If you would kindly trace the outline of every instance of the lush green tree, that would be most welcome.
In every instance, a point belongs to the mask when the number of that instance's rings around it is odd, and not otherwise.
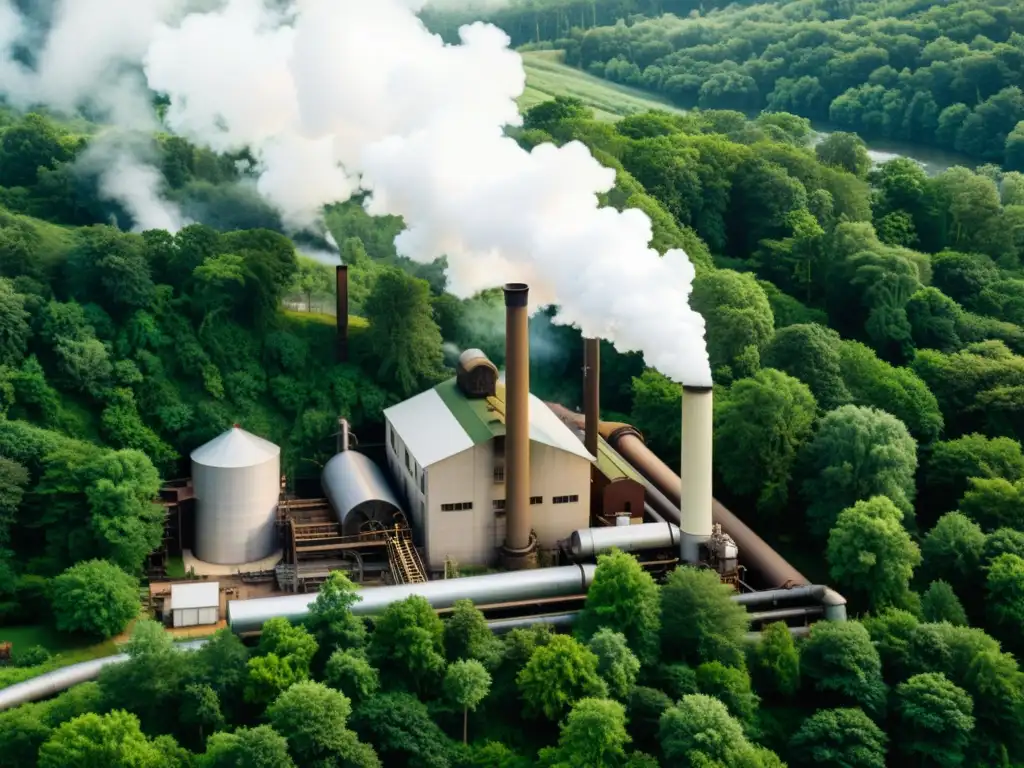
[[[659,589],[650,574],[642,568],[634,556],[618,551],[599,556],[593,582],[587,592],[586,601],[575,628],[585,640],[606,629],[623,634],[630,649],[642,662],[653,663],[658,657],[661,610]]]
[[[972,698],[938,672],[915,675],[895,689],[897,729],[894,745],[907,761],[908,765],[937,766],[951,768],[964,764],[965,754],[974,725]]]
[[[885,768],[887,735],[858,708],[821,709],[805,721],[790,741],[790,754],[794,767],[805,768],[823,766],[830,768]]]
[[[750,674],[744,668],[728,667],[716,661],[703,664],[696,670],[697,685],[700,692],[714,697],[725,703],[731,714],[748,728],[754,725],[759,704],[759,697],[752,691]]]
[[[365,624],[351,613],[351,606],[360,600],[356,587],[343,571],[333,571],[321,586],[316,598],[311,605],[305,623],[318,644],[321,663],[337,649],[361,649],[366,643],[367,634]]]
[[[914,293],[907,302],[906,310],[911,329],[911,337],[916,347],[936,349],[946,353],[953,352],[961,348],[962,342],[958,332],[963,320],[963,310],[957,303],[934,287],[925,287]]]
[[[779,371],[764,368],[752,378],[737,380],[715,403],[714,453],[722,459],[717,465],[719,473],[734,492],[742,494],[757,494],[759,508],[770,511],[782,510],[788,499],[788,488],[798,451],[810,435],[816,416],[816,403],[807,386],[796,379]]]
[[[501,649],[500,643],[487,625],[486,618],[469,600],[459,600],[454,603],[452,612],[444,624],[444,646],[449,662],[461,659],[473,659],[483,662],[485,666],[492,667],[497,664]]]
[[[717,573],[709,570],[680,566],[670,573],[662,589],[662,650],[664,658],[684,660],[694,663],[716,660],[737,667],[743,663],[744,638],[748,627],[747,611],[731,599],[732,588],[721,583]]]
[[[853,133],[835,132],[830,134],[823,140],[815,146],[815,152],[819,160],[826,165],[838,166],[849,172],[859,176],[866,176],[872,165],[866,146],[859,136]]]
[[[632,407],[633,422],[643,433],[652,450],[663,456],[680,456],[681,442],[681,423],[678,416],[680,411],[682,392],[681,386],[655,370],[647,369],[639,376],[632,378],[633,409]]]
[[[27,765],[33,765],[37,758],[40,747],[50,736],[53,729],[46,721],[42,707],[32,704],[25,704],[0,713],[0,765],[4,768],[20,768]]]
[[[625,764],[626,760],[625,746],[631,741],[626,729],[625,709],[619,702],[606,699],[585,698],[574,703],[562,725],[557,748],[542,748],[540,756],[541,764],[577,768],[608,768]]]
[[[753,748],[747,740],[738,721],[731,716],[723,703],[714,698],[701,694],[694,694],[683,697],[662,715],[659,731],[659,738],[665,758],[673,764],[686,765],[759,765],[754,759]]]
[[[909,512],[914,494],[914,477],[917,467],[916,445],[901,422],[889,414],[874,409],[848,405],[831,412],[822,419],[816,434],[805,448],[807,476],[801,489],[810,503],[807,511],[809,528],[817,535],[824,537],[832,528],[841,512],[858,501],[881,495],[886,496],[904,513]]]
[[[598,673],[605,683],[612,698],[624,701],[634,686],[641,666],[640,662],[629,648],[625,636],[608,628],[603,628],[593,635],[586,645],[594,653],[598,660]]]
[[[463,743],[468,743],[468,712],[477,708],[490,692],[491,677],[482,663],[474,659],[466,659],[452,662],[446,671],[443,685],[445,694],[454,704],[463,709]]]
[[[831,576],[844,591],[860,599],[865,606],[873,610],[890,605],[901,606],[907,604],[910,580],[916,567],[921,561],[920,549],[910,536],[903,524],[903,514],[887,497],[877,496],[865,501],[860,501],[839,514],[836,524],[829,535],[827,553]]]
[[[370,647],[370,658],[381,672],[385,680],[400,687],[409,687],[420,692],[426,692],[439,684],[445,668],[445,662],[443,642],[444,630],[443,623],[426,600],[418,596],[412,596],[405,600],[390,604],[377,619]]]
[[[971,434],[952,440],[937,442],[933,447],[925,467],[922,500],[936,514],[954,509],[970,487],[970,478],[1002,478],[1010,482],[1024,479],[1024,455],[1018,442],[1005,437],[989,438],[981,434]]]
[[[785,623],[775,622],[765,626],[761,633],[761,639],[752,650],[750,662],[750,672],[757,689],[763,695],[790,698],[798,691],[800,683],[800,659],[793,637]]]
[[[30,186],[36,183],[41,169],[52,169],[71,159],[72,153],[64,137],[54,123],[38,113],[28,113],[16,125],[6,128],[0,135],[0,185],[9,187]]]
[[[725,270],[718,270],[698,275],[693,284],[691,306],[705,318],[710,361],[717,380],[724,381],[751,375],[759,368],[760,351],[771,339],[774,329],[774,320],[770,304],[763,290],[752,275]]]
[[[840,365],[840,338],[836,332],[816,323],[792,324],[778,329],[762,355],[762,364],[780,370],[800,380],[809,387],[819,407],[828,412],[850,401],[851,395],[843,380]]]
[[[32,331],[29,321],[29,314],[25,309],[25,297],[16,291],[11,281],[0,278],[0,365],[12,365],[20,363],[25,354]]]
[[[451,765],[454,745],[431,718],[427,707],[412,695],[403,693],[389,693],[375,695],[359,706],[354,713],[351,722],[353,728],[365,742],[373,744],[385,766],[398,765],[421,766],[425,768],[445,768]]]
[[[380,274],[366,302],[364,310],[370,326],[367,332],[367,347],[374,350],[380,362],[377,376],[382,380],[395,381],[401,394],[409,396],[436,379],[442,367],[442,337],[432,314],[427,283],[409,276],[392,268]]]
[[[0,547],[10,543],[10,532],[17,519],[17,513],[29,481],[28,471],[19,463],[0,457]]]
[[[986,568],[999,555],[1009,553],[1024,557],[1024,533],[1014,530],[1001,528],[985,537],[980,556],[980,563],[982,568]]]
[[[210,686],[203,684],[190,684],[184,689],[179,717],[182,724],[191,726],[197,729],[200,743],[204,742],[204,733],[211,733],[217,731],[224,725],[225,721],[217,694]]]
[[[521,696],[529,712],[535,715],[542,715],[553,721],[558,721],[576,701],[589,697],[603,698],[608,693],[605,684],[598,673],[598,657],[585,646],[568,636],[556,635],[546,644],[536,648],[517,676],[517,681]]]
[[[672,705],[672,699],[659,689],[641,686],[637,686],[631,692],[626,705],[626,711],[628,722],[628,729],[635,747],[644,751],[654,753],[658,751],[658,734],[661,715]]]
[[[133,715],[117,709],[104,715],[90,713],[79,716],[59,726],[40,748],[38,765],[42,768],[174,768],[186,766],[187,753],[183,753],[172,740],[150,741],[140,729],[138,719]]]
[[[294,684],[277,698],[267,709],[267,716],[272,727],[287,740],[289,751],[297,765],[351,765],[363,768],[378,768],[381,764],[372,748],[358,740],[354,732],[348,729],[347,722],[352,706],[344,695],[319,683],[305,681]]]
[[[71,567],[53,579],[50,586],[51,604],[57,628],[66,632],[79,632],[104,638],[110,637],[122,631],[128,623],[138,615],[140,605],[138,581],[115,566],[103,560],[88,560]]]
[[[204,768],[295,768],[295,764],[288,752],[288,741],[267,724],[250,728],[240,728],[233,732],[217,732],[208,739],[205,753],[200,759],[199,765]]]
[[[877,719],[884,714],[886,702],[886,687],[882,679],[880,652],[874,647],[867,629],[860,623],[849,621],[844,623],[822,622],[813,625],[808,639],[801,649],[801,671],[805,679],[825,702],[850,703],[862,706]]]
[[[1021,631],[1024,627],[1024,558],[1014,554],[1001,554],[988,565],[986,580],[986,590],[987,594],[986,609],[994,626],[1000,629],[1005,637],[1019,637]]]
[[[920,577],[927,581],[941,579],[949,583],[959,592],[974,583],[986,537],[978,525],[961,513],[947,513],[941,517],[934,527],[925,535],[921,546],[922,558]]]
[[[307,311],[312,311],[312,299],[314,295],[330,294],[334,286],[330,269],[325,265],[311,258],[299,258],[298,263],[298,268],[293,280],[292,289],[304,297],[306,301]]]
[[[921,599],[921,609],[923,618],[929,622],[947,622],[954,625],[965,626],[969,623],[963,607],[950,584],[941,580],[936,580],[931,583]]]
[[[988,478],[969,478],[969,489],[964,495],[959,507],[960,512],[976,522],[987,532],[1002,528],[1024,529],[1024,482],[1018,481],[1014,483],[1000,477]]]
[[[325,683],[340,691],[357,704],[376,693],[379,688],[379,673],[370,663],[364,654],[358,651],[337,649],[333,652],[327,662],[325,672]]]

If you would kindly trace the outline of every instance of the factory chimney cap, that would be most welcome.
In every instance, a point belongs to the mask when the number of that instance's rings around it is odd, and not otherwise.
[[[503,288],[506,307],[525,307],[528,302],[528,298],[529,286],[524,283],[506,283]]]

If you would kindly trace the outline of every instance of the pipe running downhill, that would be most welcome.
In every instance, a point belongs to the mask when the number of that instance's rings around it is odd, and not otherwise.
[[[505,409],[506,427],[505,450],[506,474],[506,532],[504,555],[506,566],[513,570],[536,566],[535,542],[532,537],[530,495],[529,374],[528,285],[520,283],[509,283],[504,286],[506,313],[506,358]]]
[[[681,424],[682,447],[681,452],[680,522],[681,538],[680,556],[682,561],[693,564],[701,561],[701,545],[707,542],[712,533],[712,450],[713,408],[711,388],[684,386],[682,395]]]

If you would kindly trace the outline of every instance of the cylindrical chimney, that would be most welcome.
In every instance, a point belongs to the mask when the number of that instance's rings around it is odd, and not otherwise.
[[[598,452],[598,435],[600,412],[600,339],[588,338],[584,340],[584,382],[585,448],[592,455],[596,457]]]
[[[529,401],[528,285],[510,282],[504,286],[506,313],[505,410],[506,434],[505,442],[506,534],[504,551],[507,568],[525,568],[535,565],[535,543],[531,535]]]
[[[710,538],[712,531],[712,454],[713,407],[712,388],[683,386],[682,404],[681,435],[682,439],[681,462],[680,526],[681,534],[681,560],[688,563],[698,563],[701,558],[700,547]]]
[[[337,362],[347,362],[348,358],[348,282],[346,265],[338,265],[336,269],[336,316],[337,338]]]

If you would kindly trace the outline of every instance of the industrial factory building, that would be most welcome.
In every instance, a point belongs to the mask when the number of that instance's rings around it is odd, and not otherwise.
[[[494,565],[506,535],[506,390],[493,363],[479,350],[468,350],[459,358],[457,376],[384,411],[388,466],[406,501],[415,529],[419,531],[429,569],[440,570],[448,557],[462,564]],[[590,510],[590,476],[593,457],[569,429],[543,402],[531,394],[528,399],[529,461],[529,499],[533,527],[542,559],[574,530],[588,525]]]

